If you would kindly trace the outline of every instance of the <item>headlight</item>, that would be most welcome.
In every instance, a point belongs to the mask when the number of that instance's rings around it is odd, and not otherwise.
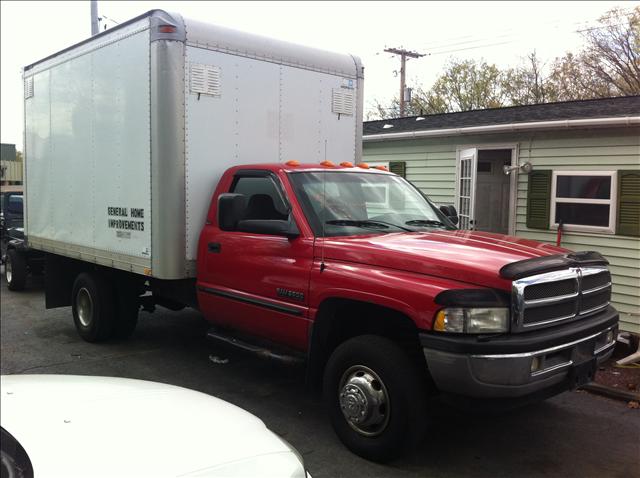
[[[510,314],[508,308],[446,308],[438,311],[433,327],[434,331],[457,333],[469,333],[473,334],[507,332],[509,328],[509,320]]]

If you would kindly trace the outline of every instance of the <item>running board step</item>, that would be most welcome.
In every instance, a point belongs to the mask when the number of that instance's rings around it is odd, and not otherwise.
[[[253,354],[259,357],[278,361],[279,362],[292,365],[301,365],[305,363],[305,359],[304,356],[285,353],[280,351],[275,351],[260,345],[250,343],[229,335],[224,334],[217,330],[213,329],[208,331],[207,336],[210,339],[230,345],[242,350]]]

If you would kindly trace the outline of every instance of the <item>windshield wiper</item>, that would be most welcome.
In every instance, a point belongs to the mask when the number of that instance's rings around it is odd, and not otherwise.
[[[355,220],[341,219],[339,220],[332,220],[326,221],[326,224],[332,225],[352,227],[368,228],[375,229],[387,229],[389,226],[397,228],[405,231],[412,232],[411,229],[395,224],[377,220],[373,221],[369,220]]]
[[[407,225],[424,226],[441,226],[446,227],[446,225],[440,221],[438,220],[424,219],[421,219],[417,220],[410,220],[404,223]]]

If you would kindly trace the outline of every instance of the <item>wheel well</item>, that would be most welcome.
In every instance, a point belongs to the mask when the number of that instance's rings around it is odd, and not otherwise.
[[[143,286],[145,278],[136,274],[101,266],[91,263],[54,254],[47,254],[45,261],[45,305],[47,309],[71,305],[71,296],[73,284],[77,276],[82,272],[93,273],[98,272],[113,283],[118,293],[131,292],[142,293]]]
[[[325,365],[334,350],[343,342],[357,336],[367,334],[379,335],[390,339],[397,343],[408,355],[418,368],[425,371],[425,376],[428,380],[426,363],[419,340],[417,326],[407,315],[396,310],[375,304],[353,300],[337,299],[326,299],[321,305],[314,321],[310,339],[307,378],[311,385],[317,388],[321,385]]]

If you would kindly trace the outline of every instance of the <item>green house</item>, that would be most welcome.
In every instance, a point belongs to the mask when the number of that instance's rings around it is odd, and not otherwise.
[[[561,222],[561,245],[574,251],[597,250],[610,261],[613,285],[612,304],[620,311],[621,329],[640,333],[640,96],[634,96],[492,109],[364,122],[363,135],[363,161],[373,165],[387,165],[393,171],[404,176],[423,191],[438,205],[453,204],[458,211],[461,228],[508,234],[555,244],[558,239],[558,226]]]

